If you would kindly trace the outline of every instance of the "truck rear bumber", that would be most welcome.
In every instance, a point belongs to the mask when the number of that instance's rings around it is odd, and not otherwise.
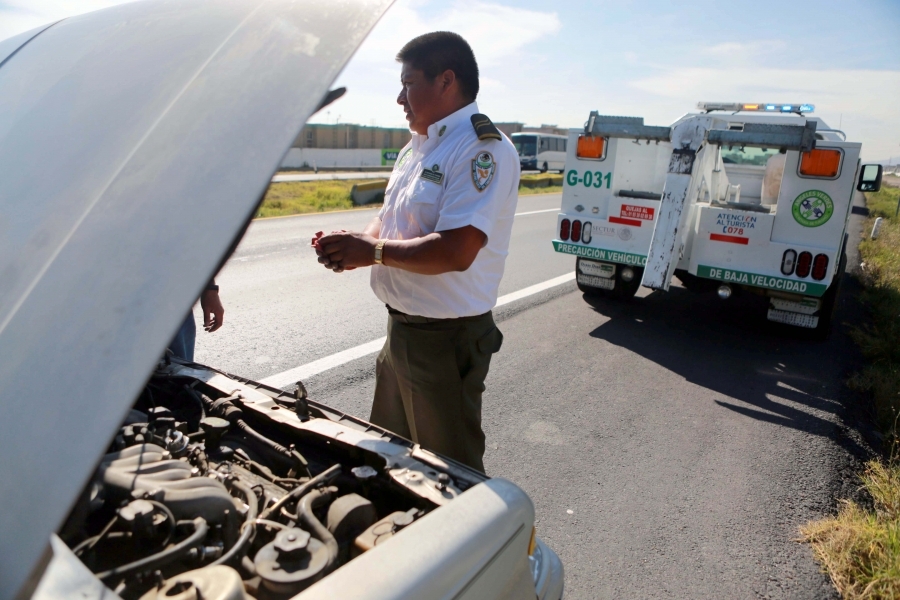
[[[579,284],[607,289],[616,286],[606,281],[597,286],[598,277],[611,279],[617,268],[632,267],[642,273],[655,243],[654,271],[643,275],[643,285],[665,291],[673,273],[684,281],[689,278],[711,280],[733,287],[747,287],[774,298],[769,318],[815,328],[818,319],[786,317],[778,311],[787,310],[804,316],[817,312],[840,267],[859,163],[861,144],[844,141],[820,120],[802,116],[740,115],[685,115],[670,128],[645,127],[641,119],[592,115],[593,132],[613,132],[607,137],[592,135],[590,130],[570,130],[561,211],[558,217],[554,250],[580,257],[576,271]],[[602,276],[585,272],[589,260],[612,265]],[[682,199],[671,196],[680,190]]]

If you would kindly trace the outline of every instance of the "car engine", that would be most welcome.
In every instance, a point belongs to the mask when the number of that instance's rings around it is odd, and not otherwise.
[[[250,598],[277,600],[294,596],[344,564],[395,535],[431,511],[485,478],[459,465],[416,456],[417,448],[407,441],[309,400],[301,383],[295,396],[194,364],[171,361],[162,361],[126,418],[58,535],[99,580],[124,599],[201,599]]]

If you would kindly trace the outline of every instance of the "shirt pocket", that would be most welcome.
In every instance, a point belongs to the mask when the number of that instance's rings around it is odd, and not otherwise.
[[[440,201],[443,190],[441,185],[418,178],[410,185],[405,205],[407,230],[411,237],[417,237],[434,232],[439,216]]]

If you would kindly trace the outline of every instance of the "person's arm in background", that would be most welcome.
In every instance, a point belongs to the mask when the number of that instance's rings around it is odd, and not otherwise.
[[[222,325],[224,321],[224,309],[219,296],[219,289],[213,279],[207,287],[201,294],[200,300],[203,317],[203,326],[205,331],[210,332],[217,331]]]

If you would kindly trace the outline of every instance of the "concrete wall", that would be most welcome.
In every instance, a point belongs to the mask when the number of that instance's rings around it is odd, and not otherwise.
[[[353,124],[307,124],[292,144],[296,148],[366,149],[401,148],[412,138],[409,130],[404,128],[392,128],[370,127]]]
[[[315,167],[346,167],[350,168],[382,166],[382,151],[378,149],[337,149],[315,148],[291,148],[282,163],[282,168]]]

